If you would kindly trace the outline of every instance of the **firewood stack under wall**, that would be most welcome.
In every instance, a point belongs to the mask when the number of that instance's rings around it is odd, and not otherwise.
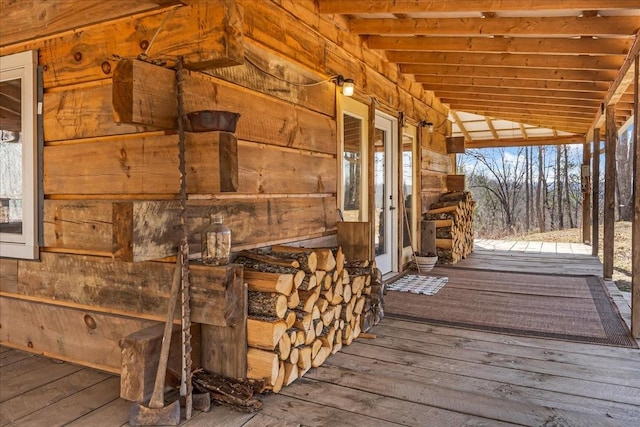
[[[304,248],[288,246],[272,246],[270,252],[258,251],[241,251],[233,262],[244,265],[244,279],[248,286],[247,353],[247,377],[251,379],[264,379],[268,388],[275,392],[301,377],[310,369],[322,365],[329,356],[337,352],[380,321],[383,316],[382,306],[383,290],[382,277],[374,261],[346,261],[341,248]]]
[[[433,203],[428,211],[423,215],[423,219],[436,221],[436,247],[439,264],[454,264],[463,259],[473,251],[474,238],[473,231],[473,216],[476,202],[472,200],[471,192],[463,191],[444,193],[437,203]]]

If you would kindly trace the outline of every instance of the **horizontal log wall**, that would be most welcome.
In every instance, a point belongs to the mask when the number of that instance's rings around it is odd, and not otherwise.
[[[199,233],[211,213],[223,213],[233,232],[233,250],[330,237],[336,233],[337,142],[335,85],[331,82],[304,87],[339,73],[354,79],[361,99],[373,97],[385,111],[403,111],[408,120],[442,122],[446,109],[420,85],[399,75],[396,69],[330,17],[319,17],[313,0],[278,1],[222,0],[209,2],[185,1],[186,5],[142,8],[137,1],[124,3],[131,13],[121,10],[95,25],[85,16],[78,16],[71,27],[55,29],[39,38],[29,39],[17,34],[0,47],[0,55],[38,48],[44,83],[44,245],[41,265],[3,259],[0,263],[0,278],[8,280],[2,291],[5,300],[19,301],[22,312],[36,316],[44,303],[48,311],[91,310],[130,326],[104,331],[116,347],[118,338],[158,320],[158,299],[136,313],[134,307],[119,306],[118,299],[106,291],[110,282],[118,289],[150,299],[145,289],[135,289],[137,276],[127,281],[133,267],[128,261],[139,261],[142,271],[164,271],[155,286],[168,290],[172,265],[147,261],[175,253],[178,235],[178,137],[175,127],[175,88],[170,84],[173,72],[133,88],[147,94],[140,101],[154,98],[154,121],[139,123],[140,111],[131,109],[129,117],[113,117],[114,70],[122,58],[134,58],[145,51],[157,30],[161,29],[147,55],[173,65],[177,55],[184,55],[187,69],[185,87],[186,110],[215,109],[241,113],[236,132],[237,182],[221,176],[221,165],[228,165],[212,133],[190,134],[187,140],[188,227],[192,253],[199,253]],[[423,138],[422,173],[424,182],[430,172],[441,173],[440,158],[434,171],[428,165],[433,153],[446,153]],[[100,275],[101,279],[71,280],[66,274],[70,261],[77,271]],[[36,350],[83,363],[84,353],[61,354],[55,347]],[[28,348],[22,337],[16,342],[3,323],[2,343]],[[430,181],[422,202],[438,192],[440,181]],[[61,333],[78,334],[72,327],[65,332],[63,323]],[[106,277],[100,273],[105,267],[111,272]],[[87,364],[109,365],[87,359]],[[225,337],[224,329],[215,333]]]

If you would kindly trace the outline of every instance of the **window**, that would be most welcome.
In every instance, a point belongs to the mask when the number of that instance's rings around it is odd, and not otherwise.
[[[367,170],[368,114],[368,106],[356,101],[351,98],[338,95],[340,98],[341,114],[338,119],[339,127],[341,131],[341,144],[340,173],[339,206],[343,216],[343,220],[347,222],[358,222],[367,221],[367,202],[368,198],[367,189]]]
[[[29,51],[0,57],[0,257],[34,259],[38,257],[37,203],[37,122],[36,118],[37,72],[37,51]]]

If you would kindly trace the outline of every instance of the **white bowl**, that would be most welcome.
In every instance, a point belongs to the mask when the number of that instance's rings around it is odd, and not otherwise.
[[[438,259],[437,255],[434,257],[430,257],[416,256],[416,262],[418,266],[420,271],[428,271],[432,270]]]

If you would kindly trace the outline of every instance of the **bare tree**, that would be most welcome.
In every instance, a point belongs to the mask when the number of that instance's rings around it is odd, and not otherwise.
[[[632,143],[630,143],[630,134],[628,131],[622,133],[618,139],[618,146],[616,152],[616,167],[617,171],[616,182],[616,198],[618,202],[618,216],[621,221],[631,221],[633,216],[632,201],[632,162]]]
[[[572,193],[570,189],[569,171],[570,167],[568,152],[569,151],[567,145],[563,145],[564,159],[564,173],[565,195],[569,224],[570,228],[574,228],[577,221],[577,211],[575,222],[572,213],[572,208],[571,204],[572,198]],[[576,206],[580,205],[579,204],[576,198]]]
[[[564,226],[563,209],[563,203],[562,192],[563,188],[562,183],[561,161],[562,157],[561,152],[561,146],[557,144],[556,149],[556,160],[555,183],[555,188],[557,199],[558,221],[558,228],[563,230]]]
[[[530,216],[530,203],[531,205],[530,192],[531,179],[530,172],[530,161],[529,157],[530,149],[527,147],[525,147],[525,195],[526,193],[525,202],[525,230],[528,232],[530,228],[531,219]]]
[[[486,169],[489,179],[484,180],[484,182],[478,182],[478,186],[482,187],[485,191],[498,201],[501,211],[504,226],[510,230],[515,230],[517,223],[516,207],[518,207],[524,181],[525,170],[522,155],[525,150],[521,147],[517,151],[514,157],[503,148],[498,150],[495,155],[489,156],[486,152],[479,150],[471,150],[467,153],[478,161]]]
[[[536,207],[538,227],[541,233],[545,231],[545,216],[542,197],[543,197],[542,190],[543,192],[544,170],[544,147],[540,146],[538,148],[538,176],[536,194]]]

